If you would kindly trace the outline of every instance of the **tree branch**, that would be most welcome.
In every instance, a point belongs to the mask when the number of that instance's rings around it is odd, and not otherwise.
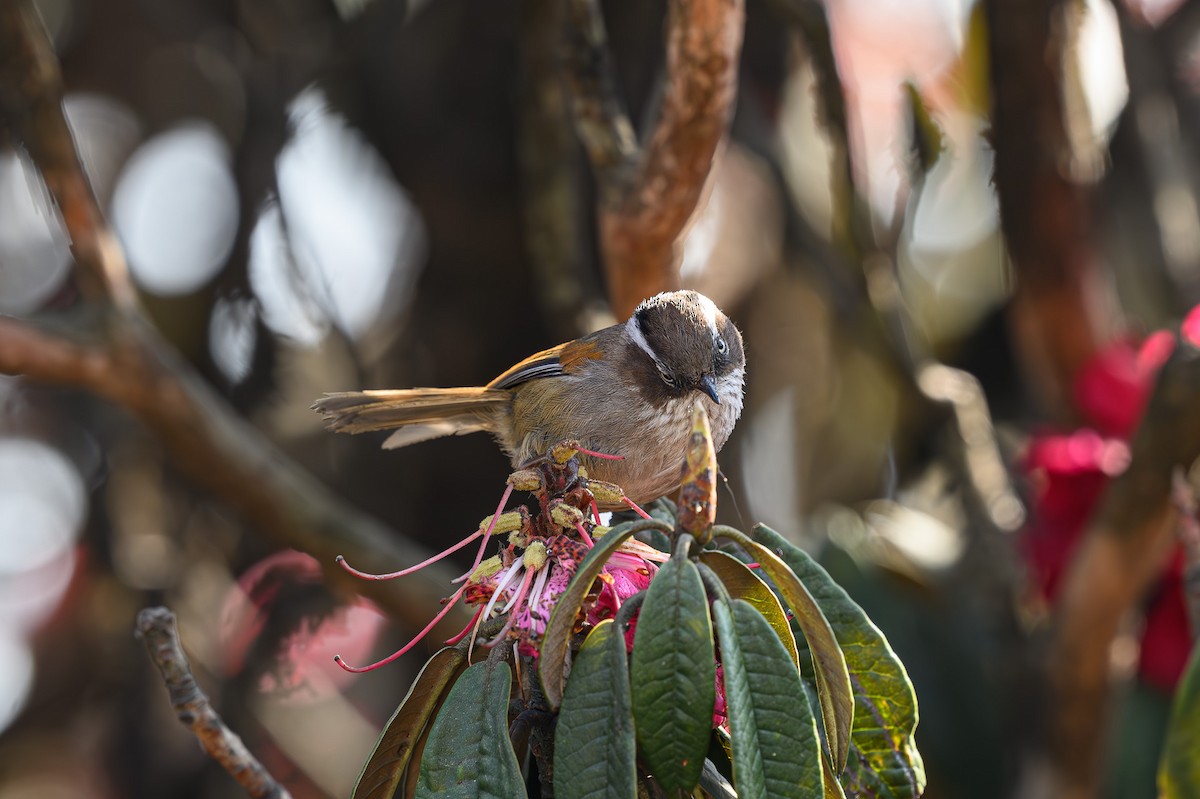
[[[33,158],[62,213],[76,253],[76,274],[98,304],[57,320],[58,330],[0,316],[0,372],[83,388],[124,407],[157,434],[182,471],[239,510],[276,543],[308,552],[324,564],[328,575],[344,585],[351,581],[334,566],[335,555],[342,554],[364,568],[390,572],[398,565],[424,560],[429,553],[335,497],[326,487],[277,450],[262,433],[243,419],[165,343],[153,328],[141,318],[122,252],[106,223],[83,170],[63,114],[61,78],[43,30],[27,0],[0,4],[0,109]],[[409,625],[422,627],[439,609],[452,575],[446,567],[437,564],[402,581],[355,586]]]
[[[290,793],[277,782],[245,746],[241,739],[226,726],[193,676],[178,636],[175,615],[166,607],[144,608],[137,617],[135,635],[141,639],[152,661],[159,671],[167,688],[172,706],[180,722],[191,729],[207,753],[216,761],[255,799],[291,799]]]
[[[85,176],[62,108],[63,94],[60,69],[37,13],[30,0],[14,0],[0,4],[0,111],[37,166],[61,213],[75,259],[77,277],[83,294],[93,300],[107,300],[122,308],[133,308],[136,304],[136,295],[129,280],[124,259],[114,235],[104,224],[91,187]]]
[[[1110,484],[1065,577],[1049,664],[1052,696],[1049,750],[1052,762],[1053,795],[1070,799],[1094,796],[1097,792],[1110,690],[1109,651],[1121,621],[1158,576],[1175,541],[1179,515],[1172,496],[1173,474],[1177,468],[1187,469],[1200,455],[1200,416],[1194,412],[1200,400],[1200,350],[1182,342],[1164,367],[1131,447],[1130,467]]]
[[[580,207],[575,165],[579,149],[571,130],[566,90],[558,65],[561,25],[559,0],[531,0],[521,6],[520,51],[521,78],[519,156],[522,173],[523,220],[531,263],[536,275],[535,286],[543,313],[559,340],[569,340],[589,332],[583,321],[585,303],[595,294],[596,285],[586,285],[581,264]]]
[[[631,130],[617,95],[597,0],[569,0],[567,67],[573,94],[577,128],[592,161],[601,189],[599,219],[601,245],[614,313],[623,319],[643,298],[678,285],[676,244],[699,204],[719,144],[728,127],[736,100],[737,72],[744,28],[744,0],[670,0],[667,19],[665,83],[658,120],[641,152],[630,151]]]
[[[1106,323],[1112,314],[1096,275],[1095,253],[1088,243],[1089,211],[1085,190],[1066,176],[1072,155],[1064,119],[1062,68],[1067,34],[1064,0],[986,0],[992,97],[992,143],[995,154],[993,179],[999,202],[1001,222],[1016,278],[1016,290],[1009,313],[1017,350],[1046,408],[1061,418],[1072,417],[1070,383],[1079,367],[1107,337]]]

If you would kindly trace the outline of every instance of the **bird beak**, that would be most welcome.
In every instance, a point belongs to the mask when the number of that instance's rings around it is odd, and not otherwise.
[[[712,375],[705,375],[700,380],[697,388],[711,398],[715,403],[720,404],[721,402],[718,395],[715,380]]]

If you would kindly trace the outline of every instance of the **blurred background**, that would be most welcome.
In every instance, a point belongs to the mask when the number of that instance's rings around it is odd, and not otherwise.
[[[682,249],[680,282],[709,294],[743,329],[749,358],[746,412],[720,460],[730,485],[718,497],[724,522],[770,524],[818,555],[889,636],[916,684],[930,797],[1018,797],[1039,746],[1045,694],[1038,673],[1058,581],[1107,478],[1119,473],[1163,353],[1149,333],[1176,325],[1200,298],[1199,3],[1141,0],[1014,4],[1013,19],[1055,10],[1054,51],[988,27],[994,16],[968,0],[749,0],[736,115]],[[534,86],[555,85],[535,33],[552,3],[449,0],[46,0],[36,3],[62,63],[67,116],[97,195],[122,244],[150,321],[235,411],[349,502],[431,549],[465,536],[494,507],[509,467],[490,439],[473,435],[382,453],[378,438],[329,435],[309,406],[322,392],[362,388],[479,385],[529,353],[612,322],[596,235],[594,178],[564,116],[568,145],[554,164],[571,190],[556,207],[570,247],[546,244]],[[434,642],[380,672],[349,678],[330,659],[373,660],[413,634],[367,601],[326,585],[314,559],[275,544],[220,499],[181,474],[160,440],[125,411],[78,390],[0,376],[0,797],[230,797],[239,791],[179,726],[131,625],[138,608],[163,601],[174,609],[197,675],[226,719],[296,797],[346,796],[379,731]],[[1191,645],[1176,557],[1112,648],[1119,695],[1105,795],[1150,797],[1170,696]],[[38,172],[21,148],[0,139],[0,313],[25,318],[72,306],[71,250]],[[609,0],[603,6],[622,94],[640,131],[653,124],[666,2]],[[1038,95],[1040,69],[1051,108],[1005,99],[1013,83]],[[1048,143],[1046,151],[1024,150],[1022,130]]]

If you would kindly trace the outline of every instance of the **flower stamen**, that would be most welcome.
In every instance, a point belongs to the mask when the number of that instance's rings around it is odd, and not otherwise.
[[[479,606],[472,618],[464,628],[457,634],[444,642],[447,646],[452,646],[457,644],[465,638],[476,624],[483,612],[483,607]]]
[[[648,520],[653,518],[632,500],[626,496],[622,496],[622,501],[632,510],[642,518]]]
[[[579,447],[574,447],[578,453],[605,460],[625,460],[625,455],[616,455],[603,453]]]
[[[359,667],[349,665],[343,661],[339,655],[334,655],[334,660],[343,670],[353,673],[363,673],[375,670],[396,660],[408,652],[428,634],[449,612],[465,591],[465,586],[458,590],[429,624],[408,643],[394,653],[381,660],[367,666]]]
[[[361,571],[349,565],[344,556],[338,555],[335,562],[346,572],[360,579],[379,581],[395,579],[415,572],[452,554],[465,546],[483,533],[477,530],[449,548],[415,565],[396,572],[381,574],[370,573]]]

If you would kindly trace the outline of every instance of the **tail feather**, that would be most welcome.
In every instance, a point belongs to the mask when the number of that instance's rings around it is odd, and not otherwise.
[[[393,448],[443,436],[493,430],[495,416],[509,400],[509,391],[481,388],[455,388],[441,389],[420,388],[416,389],[347,392],[328,394],[314,403],[313,409],[321,413],[329,423],[329,429],[347,433],[354,433],[401,428],[384,443],[385,448]]]

